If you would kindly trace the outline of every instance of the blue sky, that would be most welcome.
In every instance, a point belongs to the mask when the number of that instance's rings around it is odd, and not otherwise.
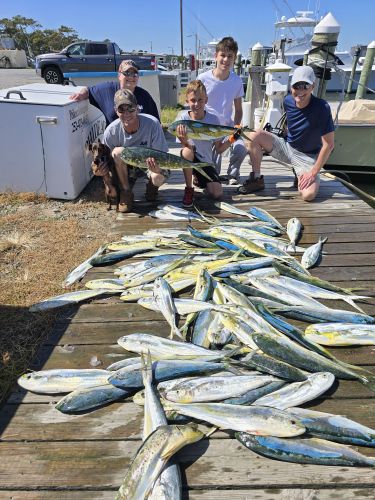
[[[17,2],[2,2],[0,16],[10,18],[18,14],[38,21],[44,29],[52,29],[64,25],[75,29],[82,38],[97,40],[108,38],[116,42],[124,50],[150,50],[152,44],[153,51],[159,53],[180,53],[180,33],[179,0],[137,0],[132,2],[125,0],[92,0],[88,2],[73,0],[65,0],[51,4],[51,0],[17,0]],[[271,44],[274,37],[274,24],[277,16],[285,15],[290,18],[296,10],[315,10],[318,3],[320,16],[331,11],[341,26],[339,41],[339,49],[347,49],[358,43],[367,44],[374,39],[375,0],[358,0],[353,4],[344,0],[189,0],[183,0],[184,34],[193,36],[184,36],[184,48],[190,53],[194,52],[196,33],[201,44],[208,43],[212,35],[216,38],[231,35],[238,41],[240,50],[244,54],[258,41],[265,45]]]

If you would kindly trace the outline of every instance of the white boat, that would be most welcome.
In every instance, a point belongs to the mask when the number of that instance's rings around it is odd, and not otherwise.
[[[279,22],[278,20],[275,24],[276,33],[274,45],[275,50],[278,52],[277,57],[281,57],[283,61],[294,69],[302,63],[305,52],[312,49],[312,40],[314,27],[319,23],[319,20],[311,16],[313,11],[297,11],[295,16],[288,19],[284,15]],[[332,68],[331,77],[327,84],[327,92],[333,91],[338,92],[344,88],[346,91],[353,63],[353,55],[350,51],[344,50],[345,51],[336,50],[337,64],[338,71]],[[358,62],[353,84],[352,90],[355,91],[360,78],[364,57],[360,57]],[[372,89],[375,89],[375,65],[373,65],[367,86]]]

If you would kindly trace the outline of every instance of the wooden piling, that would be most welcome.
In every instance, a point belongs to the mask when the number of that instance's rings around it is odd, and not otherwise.
[[[357,89],[355,99],[361,99],[365,98],[366,94],[366,88],[374,60],[375,56],[375,39],[367,47],[365,59],[362,69],[359,83]]]
[[[252,47],[251,64],[249,71],[249,74],[245,100],[251,102],[250,115],[250,128],[253,128],[254,124],[254,112],[255,108],[259,107],[262,99],[261,86],[261,82],[262,68],[261,64],[262,60],[262,52],[263,46],[258,42]]]
[[[352,88],[355,75],[355,73],[359,58],[361,50],[359,46],[358,46],[355,51],[354,54],[352,67],[350,76],[347,88],[346,93],[350,94],[352,92]]]
[[[309,52],[307,49],[304,53],[303,61],[303,65],[306,66],[308,65],[308,60]]]
[[[241,71],[242,55],[241,53],[238,53],[236,59],[234,67],[234,71],[238,74],[236,75],[240,75]]]

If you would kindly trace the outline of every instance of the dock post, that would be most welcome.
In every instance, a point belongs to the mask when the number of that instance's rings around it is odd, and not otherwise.
[[[239,74],[240,76],[241,70],[242,54],[239,52],[238,52],[235,63],[234,68],[234,69],[238,76]]]
[[[362,69],[359,83],[357,89],[355,99],[363,99],[366,95],[367,90],[366,89],[367,84],[375,57],[375,39],[367,47],[365,59]]]
[[[361,50],[360,46],[358,46],[355,50],[353,58],[353,62],[350,76],[347,88],[346,93],[349,94],[352,92],[353,81],[355,76],[355,73],[359,58]]]
[[[316,86],[313,94],[323,99],[325,94],[327,85],[327,81],[331,79],[331,69],[335,61],[335,57],[334,52],[340,31],[340,26],[331,13],[329,13],[314,27],[314,34],[312,40],[312,48],[309,53],[309,65],[313,67],[317,79]]]
[[[251,60],[251,65],[249,70],[249,74],[245,100],[251,102],[250,113],[250,128],[253,128],[254,124],[254,112],[255,108],[259,107],[262,100],[261,89],[261,84],[262,68],[261,64],[262,58],[262,52],[263,46],[258,42],[252,47]]]

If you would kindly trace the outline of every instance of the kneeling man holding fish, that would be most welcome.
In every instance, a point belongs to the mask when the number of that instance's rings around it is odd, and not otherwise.
[[[145,196],[147,201],[156,201],[158,189],[165,181],[170,171],[160,168],[155,158],[147,157],[144,161],[147,172],[126,164],[121,156],[125,148],[135,146],[153,149],[168,153],[168,146],[161,126],[158,120],[151,115],[139,114],[136,97],[129,89],[119,89],[114,96],[114,105],[118,118],[107,127],[104,133],[103,142],[111,149],[119,184],[119,198],[118,211],[124,213],[130,212],[133,206],[134,196],[132,189],[137,178],[147,175],[148,179]]]
[[[249,178],[237,191],[242,194],[250,193],[264,189],[263,176],[259,175],[263,151],[267,152],[276,159],[291,166],[296,174],[298,183],[298,189],[304,201],[311,201],[316,197],[319,187],[319,172],[328,159],[334,147],[334,126],[329,106],[327,102],[312,95],[315,84],[315,77],[313,69],[307,66],[301,66],[294,71],[291,82],[291,93],[284,98],[284,108],[287,120],[287,135],[285,139],[263,130],[251,133],[250,138],[249,151],[253,170]]]

